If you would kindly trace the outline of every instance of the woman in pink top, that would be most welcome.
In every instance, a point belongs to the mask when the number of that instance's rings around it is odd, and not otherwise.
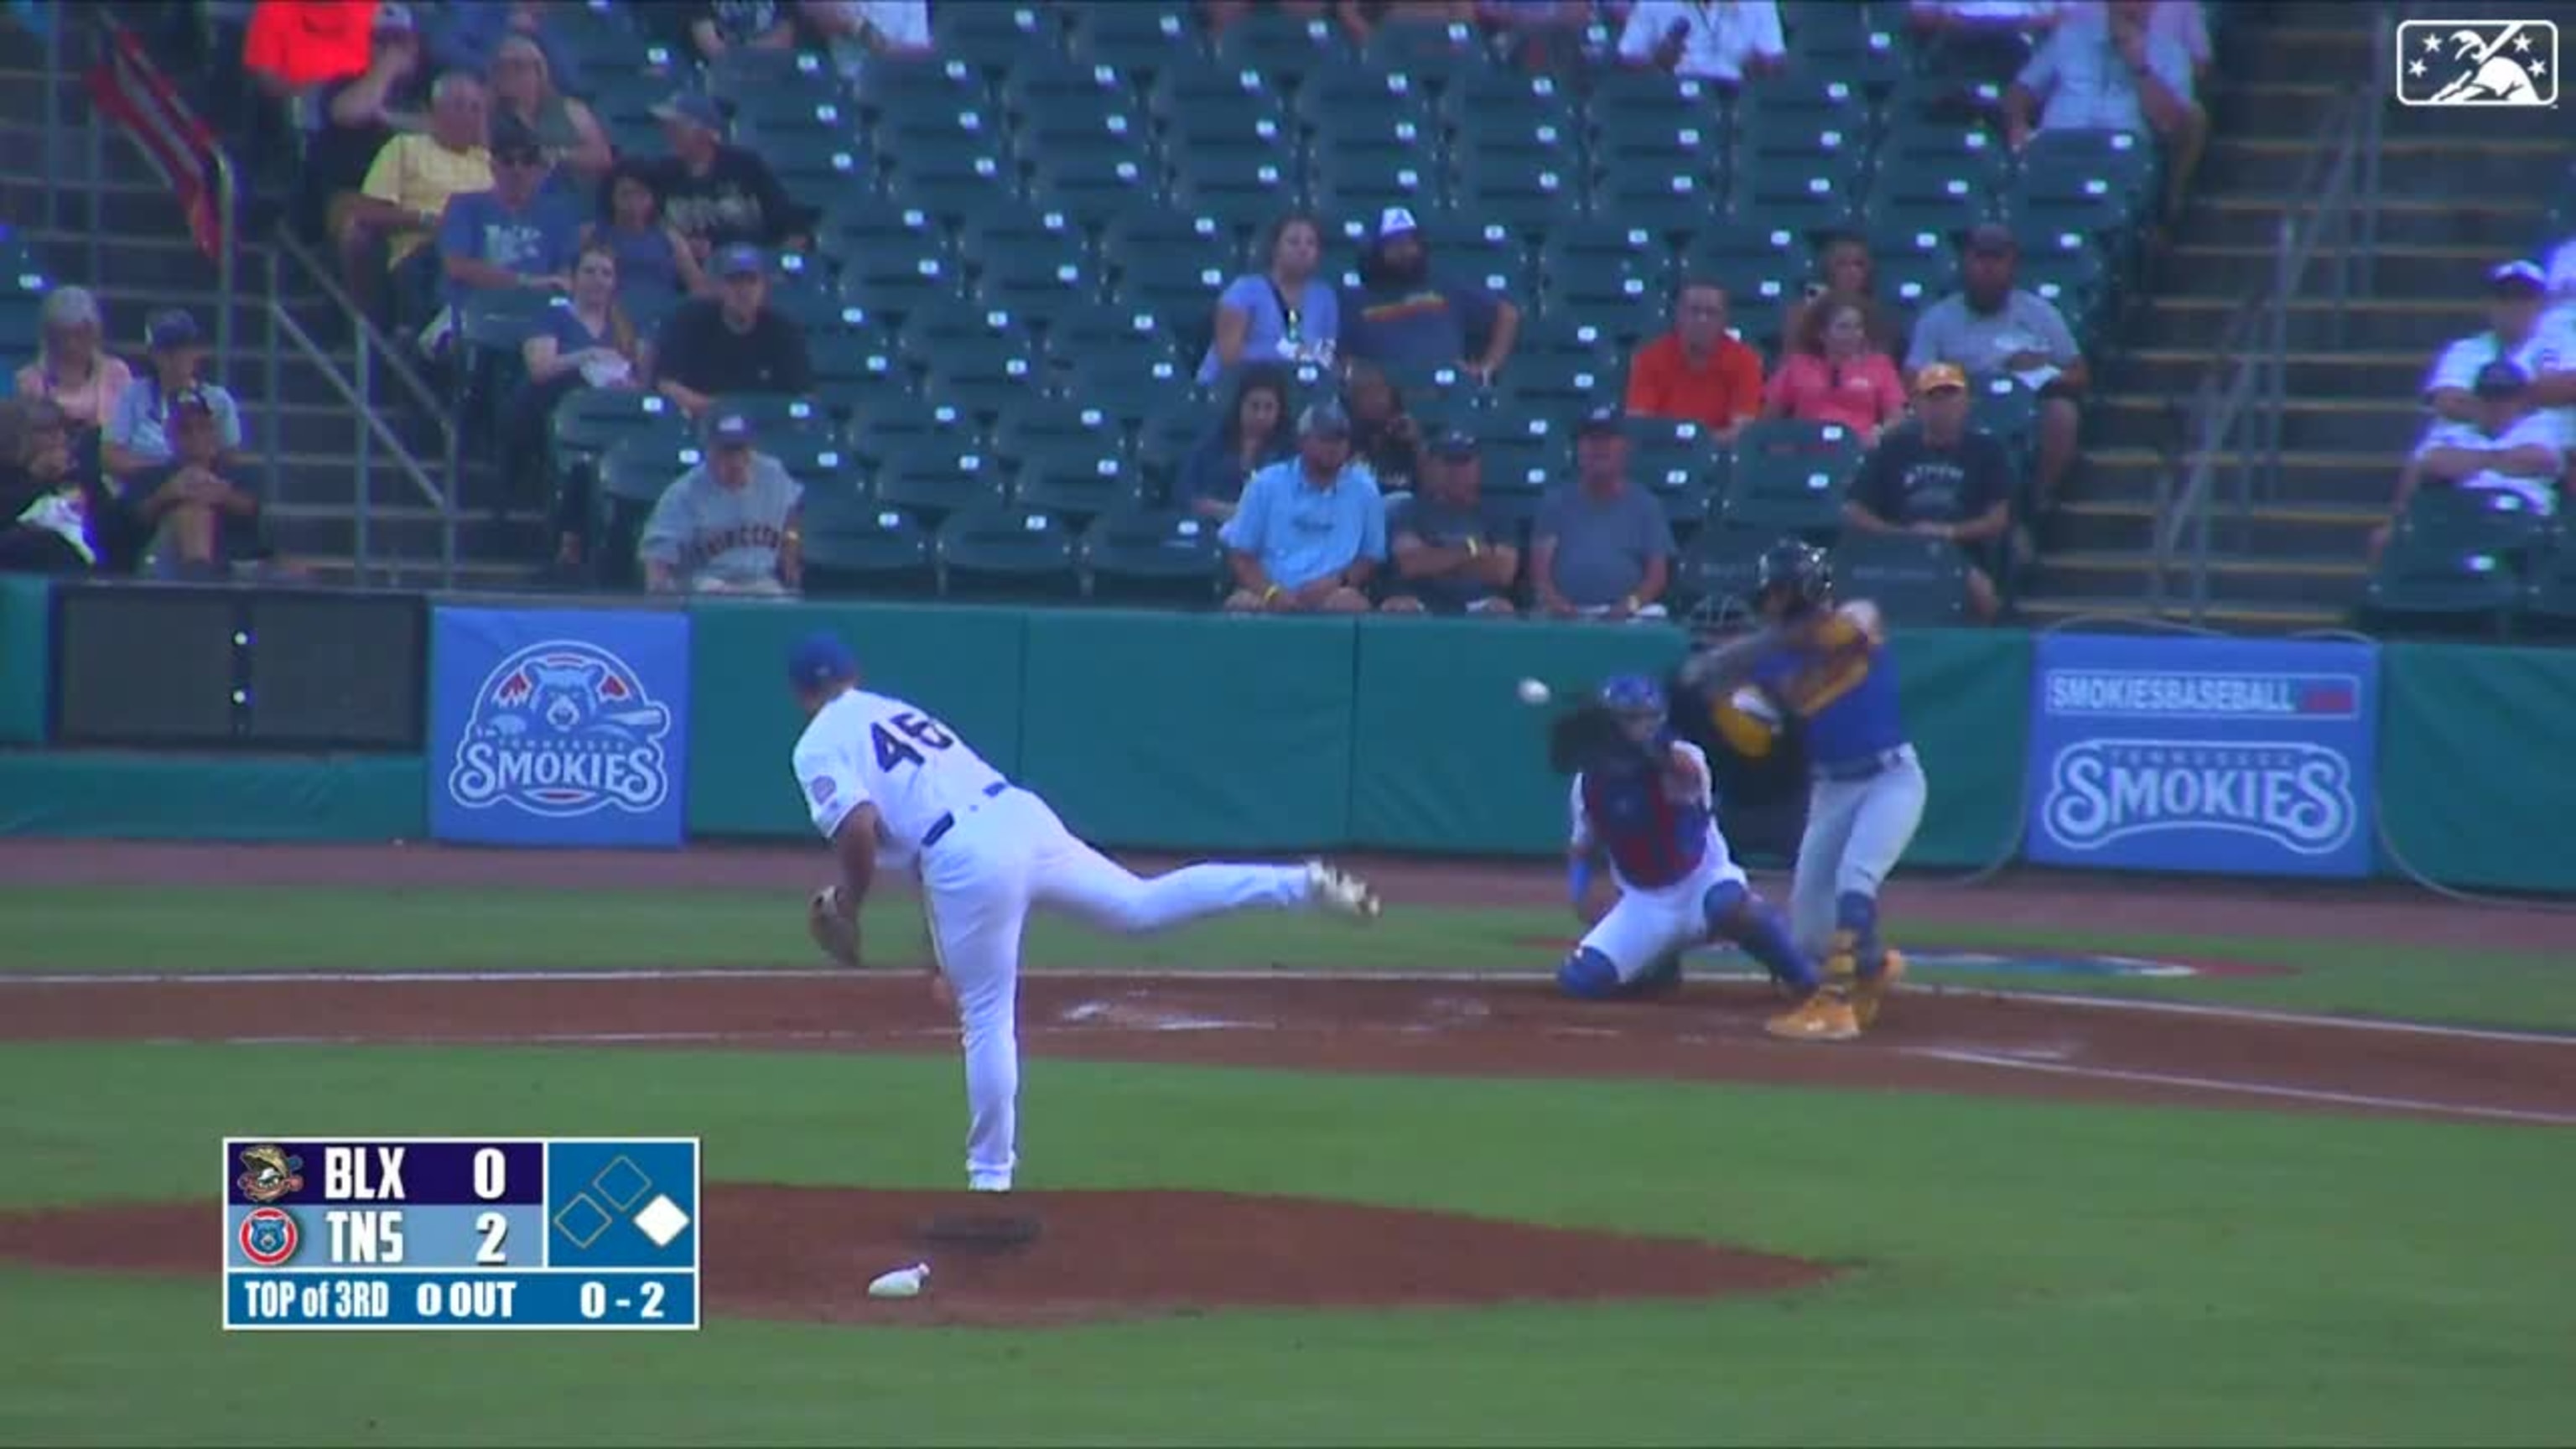
[[[62,285],[47,293],[41,313],[41,337],[37,359],[18,370],[14,381],[17,394],[51,399],[62,411],[73,432],[95,434],[113,412],[117,398],[133,379],[127,364],[102,350],[102,318],[94,296],[82,288]]]
[[[1764,416],[1840,424],[1853,430],[1865,444],[1874,440],[1882,427],[1902,416],[1906,406],[1905,388],[1889,355],[1870,346],[1864,309],[1848,300],[1826,299],[1808,307],[1798,334],[1765,388]]]

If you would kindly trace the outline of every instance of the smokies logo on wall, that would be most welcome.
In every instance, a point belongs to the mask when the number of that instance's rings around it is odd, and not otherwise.
[[[2164,832],[2215,830],[2254,836],[2303,856],[2329,855],[2349,841],[2359,817],[2349,760],[2335,750],[2305,743],[2164,739],[2094,739],[2068,746],[2054,756],[2042,817],[2049,837],[2073,851],[2098,850],[2125,839]]]
[[[476,692],[470,718],[457,744],[448,791],[459,805],[476,810],[508,805],[539,816],[569,818],[609,809],[644,815],[662,806],[672,785],[663,742],[671,727],[671,710],[648,695],[640,675],[619,654],[582,641],[557,638],[521,648],[489,673]]]

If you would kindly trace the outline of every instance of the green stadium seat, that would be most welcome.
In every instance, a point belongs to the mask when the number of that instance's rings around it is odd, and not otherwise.
[[[1613,125],[1596,125],[1589,149],[1595,176],[1649,178],[1689,176],[1706,183],[1720,174],[1726,158],[1725,132],[1721,113],[1668,118],[1645,113],[1621,118]]]
[[[1096,602],[1153,603],[1203,607],[1217,602],[1225,587],[1224,555],[1216,524],[1180,511],[1139,507],[1104,513],[1083,530],[1076,543],[1075,565],[1087,596]]]
[[[1208,58],[1187,5],[1126,0],[1116,4],[1075,7],[1068,12],[1072,23],[1069,49],[1084,61],[1109,65],[1123,72],[1149,74],[1159,80],[1173,72],[1203,66]]]
[[[1909,535],[1844,531],[1835,547],[1833,559],[1837,592],[1847,598],[1866,598],[1878,606],[1887,621],[1895,627],[1949,627],[1965,622],[1966,561],[1956,544]]]
[[[1076,597],[1082,582],[1074,566],[1074,530],[1068,519],[1052,510],[1003,504],[957,510],[937,527],[933,555],[943,598],[1039,599]]]
[[[1455,76],[1446,84],[1436,103],[1437,114],[1448,131],[1461,142],[1493,135],[1527,135],[1543,127],[1554,130],[1570,144],[1582,131],[1581,111],[1573,91],[1556,76],[1490,66]]]
[[[861,505],[850,509],[830,504],[819,518],[809,492],[802,541],[802,593],[809,598],[928,598],[937,589],[930,534],[914,516],[895,507]]]
[[[2068,177],[2106,180],[2133,201],[2142,201],[2153,194],[2161,167],[2160,156],[2153,137],[2120,130],[2044,129],[2033,135],[2018,160],[2022,180]]]
[[[808,333],[807,346],[818,396],[882,386],[900,386],[904,380],[903,364],[893,338],[886,330],[870,323],[857,326]]]
[[[900,319],[925,303],[956,296],[964,283],[960,270],[932,241],[905,246],[883,245],[844,259],[839,295],[845,310],[855,308],[865,315]]]
[[[2576,635],[2576,546],[2561,536],[2554,547],[2532,559],[2512,624],[2515,634],[2545,639],[2563,640]]]
[[[1604,223],[1652,232],[1667,252],[1672,244],[1717,221],[1724,213],[1723,197],[1704,179],[1682,171],[1662,176],[1643,176],[1630,172],[1614,172],[1597,178],[1592,189],[1592,215]]]
[[[1252,151],[1194,149],[1174,152],[1171,196],[1177,210],[1213,219],[1238,238],[1266,225],[1294,207],[1304,182],[1296,154],[1292,150]]]
[[[1621,68],[1599,74],[1585,103],[1597,148],[1618,145],[1621,137],[1696,126],[1710,131],[1712,146],[1724,144],[1725,113],[1723,92],[1713,84],[1674,76],[1659,69]]]
[[[1495,225],[1520,238],[1544,233],[1554,225],[1583,210],[1586,187],[1578,164],[1558,165],[1555,158],[1535,154],[1479,153],[1459,161],[1456,196],[1458,210],[1483,224]]]
[[[897,393],[870,396],[854,413],[846,428],[847,443],[862,465],[881,470],[895,459],[940,448],[953,453],[981,450],[981,436],[973,419],[954,403]]]
[[[1131,454],[1152,482],[1167,493],[1174,473],[1218,421],[1223,403],[1192,390],[1167,390],[1144,416],[1136,420],[1136,432]]]
[[[1853,229],[1858,216],[1858,171],[1846,160],[1773,155],[1741,158],[1732,187],[1732,208],[1736,217],[1797,233],[1810,240],[1826,231]]]
[[[1101,284],[1093,269],[1089,244],[1074,221],[1061,213],[1016,206],[977,217],[961,228],[960,243],[975,272],[975,296],[979,301],[1040,323],[1097,296]]]
[[[1060,377],[1078,380],[1091,368],[1131,372],[1160,366],[1173,369],[1164,375],[1167,381],[1183,375],[1174,329],[1156,310],[1130,302],[1089,301],[1046,319],[1042,329],[1042,343],[1052,368]]]
[[[1033,337],[1024,332],[1016,336],[945,342],[929,359],[923,388],[928,395],[952,401],[982,419],[992,419],[1041,386],[1047,374]]]
[[[665,399],[654,393],[611,389],[582,389],[566,396],[557,406],[550,421],[549,450],[561,477],[566,465],[594,460],[621,441],[650,436],[676,447],[694,442],[695,433],[687,418]]]
[[[946,249],[938,226],[926,209],[896,199],[878,190],[854,189],[839,192],[818,219],[814,240],[817,253],[839,268],[881,250],[894,249],[916,255],[937,255]]]
[[[1059,8],[1053,5],[1000,3],[996,0],[979,0],[975,3],[930,6],[933,49],[940,56],[966,62],[990,77],[1010,77],[1030,64],[1032,56],[1051,56],[1063,42]]]
[[[757,450],[774,458],[811,493],[820,490],[838,489],[855,492],[858,457],[842,440],[827,431],[797,430],[764,432],[757,441]]]
[[[1835,175],[1855,183],[1866,170],[1870,152],[1866,112],[1756,111],[1736,127],[1733,150],[1739,168],[1786,160],[1802,164],[1833,167]]]
[[[1675,610],[1724,619],[1752,615],[1761,555],[1779,538],[1778,530],[1728,523],[1721,503],[1718,517],[1702,526],[1675,557],[1668,594]]]
[[[1090,448],[1066,447],[1042,452],[1021,461],[1015,470],[1010,496],[1014,505],[1060,514],[1077,529],[1102,514],[1143,505],[1144,472],[1131,466],[1114,442]]]
[[[1439,170],[1431,158],[1389,154],[1368,153],[1357,156],[1337,156],[1328,167],[1319,166],[1312,178],[1312,208],[1329,222],[1361,217],[1373,222],[1386,207],[1404,207],[1420,214],[1441,208],[1445,204]]]
[[[710,417],[730,412],[744,415],[765,436],[802,432],[822,435],[831,432],[832,424],[828,411],[815,398],[767,393],[728,391],[715,397]]]
[[[992,433],[991,450],[1006,469],[1022,470],[1034,459],[1051,455],[1115,453],[1124,446],[1124,431],[1116,417],[1091,404],[1071,398],[1033,394],[1018,400],[1000,414]]]
[[[1888,134],[1892,137],[1926,126],[1956,127],[2000,123],[2004,83],[1988,79],[1929,70],[1899,76],[1882,103],[1881,111]]]
[[[1409,137],[1418,145],[1429,145],[1440,135],[1429,90],[1404,72],[1357,67],[1314,74],[1296,90],[1290,113],[1304,131],[1316,139]]]
[[[2465,488],[2432,481],[2416,490],[2396,528],[2399,540],[2447,550],[2496,553],[2523,563],[2548,551],[2559,537],[2559,525],[2551,515],[2540,512],[2519,494],[2502,490]]]
[[[1976,124],[1924,122],[1893,127],[1876,153],[1881,181],[1926,176],[1944,180],[1956,178],[1970,182],[1978,193],[1991,196],[2008,186],[2013,167],[2011,153],[1993,133]]]
[[[1971,384],[1971,423],[1995,434],[2013,450],[2017,459],[2027,462],[2035,445],[2039,396],[2009,376],[1981,378]]]
[[[1156,76],[1146,92],[1147,107],[1167,145],[1294,145],[1295,135],[1286,92],[1259,71],[1240,67],[1194,66],[1166,70]]]
[[[1470,213],[1431,218],[1420,216],[1425,243],[1445,271],[1507,296],[1529,297],[1534,289],[1528,251],[1514,230],[1503,222]]]
[[[1566,293],[1574,295],[1627,290],[1611,284],[1610,279],[1635,277],[1661,289],[1672,280],[1674,252],[1667,239],[1648,227],[1608,217],[1585,220],[1569,219],[1549,231],[1542,240],[1537,264],[1551,294]]]
[[[902,118],[979,111],[992,103],[991,90],[976,69],[965,60],[875,56],[866,60],[848,86],[863,114],[879,130]]]
[[[1505,425],[1480,435],[1483,490],[1490,498],[1517,495],[1543,497],[1549,489],[1571,476],[1568,468],[1569,448],[1564,438],[1571,424],[1560,425],[1555,413],[1561,410],[1523,410],[1514,408],[1504,412]]]
[[[1323,18],[1299,18],[1283,12],[1260,10],[1229,26],[1213,47],[1220,67],[1251,69],[1293,88],[1309,76],[1348,70],[1356,60],[1336,23]]]
[[[641,571],[635,552],[645,523],[671,484],[703,458],[692,442],[669,445],[639,437],[621,441],[598,459],[595,472],[597,482],[590,495],[590,555],[595,583],[610,589],[631,589],[641,584]]]
[[[2373,632],[2434,635],[2501,636],[2515,610],[2526,604],[2523,582],[2509,556],[2487,550],[2458,547],[2442,539],[2394,540],[2368,581],[2358,613],[2365,628]]]
[[[920,438],[890,449],[874,463],[868,497],[877,504],[905,510],[931,526],[957,510],[1002,506],[1006,496],[1004,472],[978,441],[935,437]]]
[[[1825,454],[1747,452],[1739,448],[1733,458],[1729,485],[1721,516],[1730,527],[1799,534],[1815,540],[1830,538],[1840,527],[1841,507],[1851,471]]]
[[[1524,349],[1517,353],[1496,380],[1502,396],[1501,410],[1508,415],[1526,415],[1532,412],[1570,416],[1622,387],[1623,369],[1616,344],[1606,329],[1600,332],[1604,342],[1600,357],[1565,354],[1537,353]]]
[[[864,139],[854,132],[809,131],[777,134],[761,132],[744,135],[743,144],[757,150],[789,195],[795,198],[838,196],[851,189],[875,186],[879,172],[877,162]]]
[[[766,79],[722,96],[732,110],[736,141],[748,145],[756,136],[761,142],[791,136],[848,137],[864,141],[864,121],[859,109],[841,96],[829,80],[782,84]]]
[[[1423,23],[1399,20],[1380,24],[1361,48],[1361,61],[1367,69],[1404,73],[1418,82],[1444,88],[1455,83],[1459,77],[1493,68],[1481,34],[1475,26],[1461,22]]]

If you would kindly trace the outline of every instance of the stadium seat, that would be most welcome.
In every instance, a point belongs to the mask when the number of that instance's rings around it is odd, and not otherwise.
[[[1617,146],[1620,137],[1696,126],[1710,131],[1712,145],[1723,144],[1726,112],[1722,92],[1712,84],[1649,68],[1620,68],[1599,74],[1585,103],[1597,146]]]
[[[1006,498],[1005,475],[992,455],[972,439],[925,437],[889,449],[873,468],[868,497],[879,505],[903,509],[932,525],[957,510],[1001,506]]]
[[[1755,111],[1736,127],[1733,149],[1739,168],[1784,160],[1834,167],[1836,176],[1856,179],[1866,168],[1869,155],[1868,119],[1864,110]]]
[[[1492,69],[1483,38],[1475,26],[1461,22],[1417,23],[1401,21],[1379,25],[1361,48],[1361,62],[1367,69],[1404,73],[1419,83],[1446,88],[1462,76]]]
[[[2042,129],[2034,134],[2020,155],[2019,166],[2022,179],[2069,177],[2096,178],[2107,181],[2134,202],[2152,196],[2161,167],[2160,155],[2153,137],[2134,132],[2097,129]]]
[[[1239,242],[1296,206],[1304,181],[1295,151],[1192,150],[1174,152],[1171,196],[1177,210],[1215,221]]]
[[[863,464],[882,469],[892,458],[942,448],[952,453],[980,450],[980,432],[974,421],[955,403],[895,393],[869,397],[854,413],[845,430],[848,446]]]
[[[1227,28],[1214,47],[1217,62],[1222,67],[1252,69],[1293,88],[1310,76],[1353,68],[1355,59],[1337,24],[1321,17],[1301,18],[1277,11],[1257,10]]]
[[[1124,444],[1124,433],[1116,416],[1081,400],[1032,394],[1000,413],[991,435],[991,450],[1006,469],[1024,469],[1034,458],[1071,453],[1117,453]]]
[[[1452,77],[1436,102],[1435,111],[1447,131],[1461,142],[1493,135],[1528,135],[1542,128],[1553,129],[1565,144],[1573,144],[1581,131],[1581,114],[1572,90],[1553,75],[1488,66]]]
[[[1222,409],[1221,402],[1189,392],[1165,393],[1159,405],[1137,420],[1132,455],[1144,474],[1147,485],[1161,497],[1168,498],[1179,468],[1218,422]]]
[[[979,301],[1040,323],[1095,298],[1100,290],[1090,259],[1090,249],[1079,228],[1065,215],[1024,206],[996,210],[967,223],[960,231],[960,243],[975,269],[974,293]]]
[[[1980,379],[1971,385],[1971,423],[1993,433],[2014,451],[2016,458],[2027,464],[2035,445],[2038,411],[2038,395],[2007,375]]]
[[[1101,514],[1142,505],[1146,489],[1143,470],[1131,466],[1113,441],[1090,447],[1067,446],[1038,451],[1018,462],[1009,495],[1016,506],[1060,514],[1076,529]]]
[[[1304,81],[1295,92],[1290,112],[1303,131],[1320,142],[1349,138],[1385,138],[1409,134],[1419,144],[1427,146],[1441,134],[1433,113],[1431,91],[1406,73],[1363,66],[1317,73]]]
[[[2002,192],[2009,183],[2012,165],[2009,150],[1990,132],[1976,125],[1925,123],[1892,131],[1877,152],[1878,194],[1908,198],[1929,193],[1952,195],[1951,182],[1965,182],[1972,193],[1986,198]],[[1917,183],[1924,180],[1935,183],[1928,188]]]
[[[1785,156],[1753,156],[1740,159],[1731,195],[1732,215],[1796,233],[1810,241],[1828,231],[1853,229],[1858,219],[1858,169],[1847,160]]]
[[[1176,382],[1184,373],[1172,327],[1154,309],[1129,302],[1089,301],[1046,318],[1041,341],[1053,375],[1060,380],[1082,382],[1094,371],[1130,375],[1161,367],[1164,382]]]
[[[747,85],[722,97],[732,109],[737,143],[761,146],[764,159],[775,163],[775,157],[765,148],[768,142],[793,138],[837,139],[863,146],[866,132],[860,110],[846,101],[828,81],[782,85],[767,81]]]
[[[929,8],[933,48],[938,55],[972,64],[989,78],[1008,77],[1029,64],[1032,56],[1050,56],[1064,43],[1059,18],[1064,12],[1054,5],[998,3],[994,0],[982,0],[978,3],[940,5]]]
[[[1214,523],[1180,511],[1132,508],[1102,514],[1083,530],[1076,543],[1075,565],[1086,595],[1096,602],[1158,603],[1202,607],[1215,603],[1225,587],[1224,553]]]
[[[1422,219],[1424,242],[1443,271],[1508,296],[1527,297],[1533,293],[1533,278],[1527,251],[1515,230],[1504,223],[1467,212]]]
[[[1865,598],[1876,604],[1889,624],[1899,627],[1940,627],[1961,624],[1965,615],[1966,564],[1957,544],[1909,535],[1848,530],[1835,545],[1833,562],[1837,591],[1845,597]]]
[[[645,523],[673,482],[702,459],[694,445],[659,446],[652,440],[633,437],[612,448],[599,459],[591,499],[590,559],[595,582],[609,589],[631,589],[639,586],[643,579],[635,552]]]
[[[922,207],[902,202],[878,190],[854,187],[834,193],[833,203],[822,211],[815,228],[815,246],[818,254],[839,268],[886,247],[905,250],[915,255],[936,255],[944,250],[944,241],[932,217]]]
[[[1285,92],[1261,71],[1239,67],[1189,66],[1160,72],[1146,91],[1147,107],[1166,145],[1176,149],[1293,146],[1296,138]]]
[[[550,421],[550,453],[561,477],[566,465],[594,460],[621,441],[639,437],[666,439],[673,448],[695,442],[695,430],[683,414],[657,393],[612,389],[583,389],[566,396],[557,406]]]
[[[1373,151],[1341,154],[1318,160],[1310,171],[1311,208],[1329,225],[1354,220],[1373,222],[1386,208],[1401,207],[1414,211],[1418,217],[1444,208],[1446,198],[1435,156]]]
[[[2399,540],[2447,550],[2496,553],[2522,563],[2548,550],[2560,534],[2556,519],[2535,509],[2519,494],[2497,489],[2471,489],[2434,482],[2417,488],[2395,530]]]
[[[2373,632],[2494,637],[2503,634],[2514,611],[2525,602],[2523,583],[2510,557],[2489,550],[2464,548],[2438,538],[2412,540],[2396,539],[2369,579],[2358,614],[2364,627]]]
[[[845,308],[856,308],[864,315],[900,319],[927,302],[956,297],[963,283],[957,269],[940,249],[924,240],[895,244],[890,241],[844,260],[839,296]]]
[[[1118,4],[1075,7],[1069,13],[1072,25],[1069,43],[1072,52],[1086,61],[1113,66],[1123,72],[1151,74],[1158,80],[1174,72],[1204,65],[1207,57],[1187,6],[1173,3],[1148,3],[1144,0],[1124,0]]]
[[[2025,170],[2004,196],[2002,209],[2017,234],[2029,229],[2079,232],[2108,245],[2134,231],[2148,203],[2124,189],[2119,176],[2083,169]]]
[[[963,339],[945,341],[928,358],[925,392],[955,402],[982,421],[988,421],[1040,387],[1046,375],[1033,335],[1022,333],[972,341]]]
[[[1645,230],[1656,236],[1659,250],[1669,253],[1671,246],[1719,220],[1724,212],[1723,196],[1711,183],[1692,173],[1678,172],[1657,176],[1621,170],[1605,173],[1593,181],[1591,213],[1600,222],[1624,228]]]
[[[1512,421],[1480,436],[1483,488],[1488,496],[1525,495],[1542,498],[1548,490],[1571,476],[1566,462],[1571,453],[1563,437],[1570,426],[1570,417],[1562,426],[1553,411],[1512,411],[1503,415]]]
[[[806,341],[818,396],[876,386],[899,387],[906,381],[898,351],[891,336],[880,328],[865,325],[810,333]]]
[[[1082,582],[1074,566],[1074,531],[1065,518],[1051,510],[1004,504],[972,507],[951,514],[937,529],[932,552],[943,598],[1043,599],[1078,596]]]
[[[802,591],[808,598],[928,598],[936,589],[931,536],[918,520],[900,509],[880,506],[830,507],[818,518],[809,494],[802,543]]]
[[[1622,385],[1622,365],[1605,329],[1603,354],[1596,358],[1574,353],[1538,353],[1525,350],[1518,352],[1496,381],[1502,396],[1498,408],[1507,415],[1572,416],[1601,398],[1616,393]]]
[[[991,89],[972,65],[961,59],[925,59],[877,55],[866,60],[848,87],[871,125],[882,131],[890,118],[953,115],[962,111],[977,111],[992,104]]]
[[[761,393],[727,391],[715,397],[709,415],[713,417],[730,413],[743,415],[764,435],[798,432],[824,434],[831,430],[829,415],[817,401],[809,397]]]
[[[2530,560],[2524,590],[2518,599],[2512,626],[2515,634],[2560,641],[2576,636],[2576,546],[2560,536],[2554,547]]]
[[[1455,198],[1459,214],[1476,224],[1498,226],[1518,238],[1537,235],[1584,210],[1586,187],[1578,162],[1559,166],[1554,158],[1533,154],[1471,153],[1458,161]]]
[[[840,438],[828,431],[815,430],[765,431],[756,442],[757,450],[774,458],[810,491],[829,485],[856,488],[854,470],[859,460]]]
[[[1780,537],[1777,530],[1733,524],[1722,517],[1703,526],[1675,558],[1668,593],[1673,608],[1682,613],[1719,619],[1751,616],[1761,555]]]

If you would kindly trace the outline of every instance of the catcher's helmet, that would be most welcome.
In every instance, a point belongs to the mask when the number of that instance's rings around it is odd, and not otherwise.
[[[1598,698],[1605,707],[1622,714],[1645,714],[1662,715],[1668,706],[1661,684],[1643,674],[1622,674],[1606,680],[1598,690]]]
[[[1793,537],[1774,543],[1759,559],[1757,574],[1757,597],[1764,602],[1784,597],[1793,613],[1825,604],[1832,594],[1832,576],[1828,557],[1822,549]]]

